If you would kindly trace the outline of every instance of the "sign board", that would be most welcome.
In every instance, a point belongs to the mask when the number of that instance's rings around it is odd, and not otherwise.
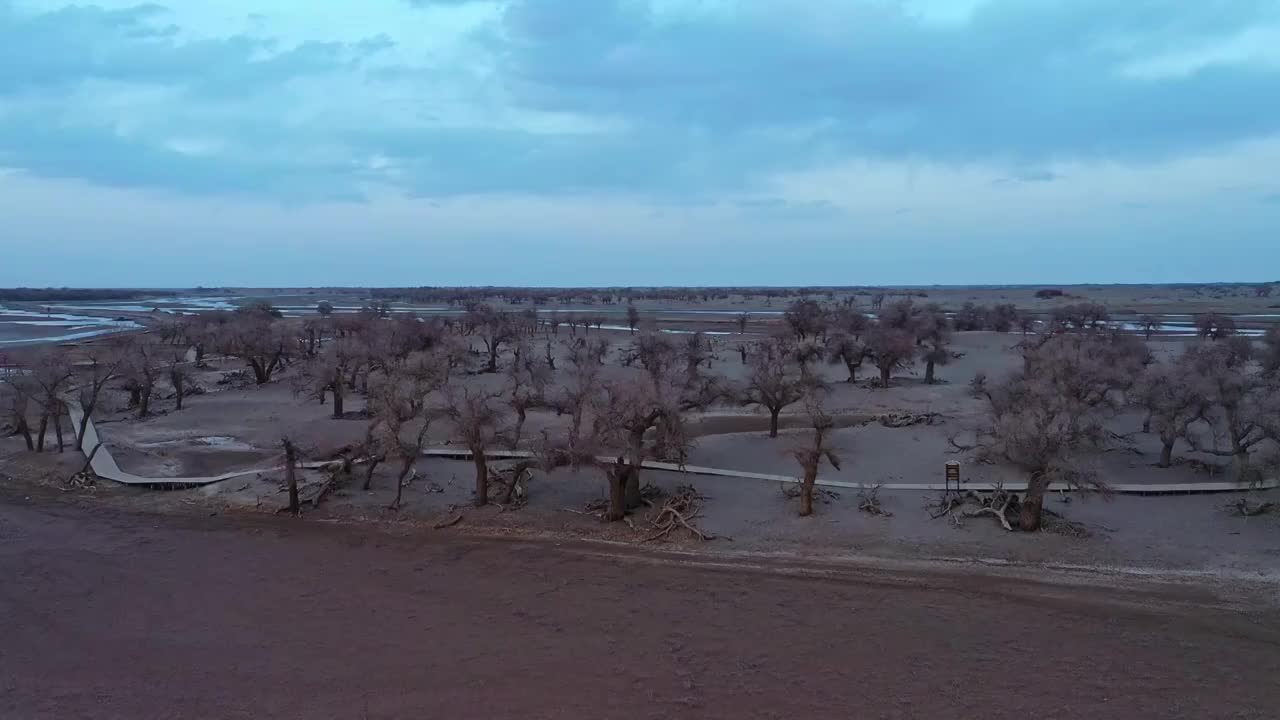
[[[955,461],[950,461],[945,464],[945,488],[949,491],[954,483],[956,491],[959,491],[961,479],[960,470],[960,463]]]

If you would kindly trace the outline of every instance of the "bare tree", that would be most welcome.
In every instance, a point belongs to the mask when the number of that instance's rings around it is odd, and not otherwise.
[[[1250,462],[1251,450],[1268,439],[1268,424],[1280,411],[1280,392],[1251,367],[1251,345],[1246,338],[1233,338],[1225,342],[1209,342],[1188,348],[1184,355],[1184,360],[1198,381],[1211,407],[1205,416],[1210,433],[1208,440],[1193,432],[1186,436],[1190,445],[1198,451],[1218,456],[1231,458],[1234,477],[1241,482],[1252,481],[1256,477]]]
[[[1266,331],[1263,341],[1263,351],[1260,359],[1263,373],[1271,378],[1280,375],[1280,325],[1274,325]]]
[[[640,320],[640,314],[634,305],[629,303],[626,309],[626,320],[631,334],[634,335]]]
[[[185,347],[180,349],[171,349],[163,355],[163,370],[175,394],[176,405],[175,409],[179,411],[183,409],[184,399],[193,386],[190,377],[190,367],[187,361],[187,351]]]
[[[452,422],[452,440],[466,446],[472,457],[475,468],[475,487],[473,503],[478,507],[488,503],[488,481],[489,477],[487,453],[488,449],[507,442],[507,407],[502,401],[502,393],[498,391],[479,390],[473,391],[468,388],[445,387],[442,414]]]
[[[1160,317],[1152,314],[1143,314],[1138,321],[1138,327],[1144,334],[1145,339],[1149,341],[1153,333],[1161,327],[1162,323]]]
[[[355,386],[354,374],[369,365],[363,361],[369,353],[360,336],[349,334],[329,341],[318,353],[306,360],[294,380],[295,393],[317,397],[322,405],[325,401],[326,394],[331,392],[333,397],[332,418],[341,419],[345,412],[345,398],[347,390]]]
[[[606,519],[613,521],[621,520],[627,510],[641,505],[640,473],[643,463],[651,454],[657,454],[665,460],[683,464],[691,443],[681,411],[697,402],[683,395],[681,384],[674,374],[661,378],[639,375],[626,379],[604,383],[591,402],[593,420],[591,445],[610,457],[617,456],[617,462],[604,465],[610,492]]]
[[[1172,465],[1172,454],[1178,440],[1187,436],[1190,426],[1203,418],[1208,409],[1208,403],[1203,392],[1202,385],[1190,364],[1184,359],[1170,365],[1160,364],[1149,366],[1132,391],[1138,405],[1148,412],[1148,421],[1161,440],[1162,449],[1158,467],[1167,468]]]
[[[297,517],[300,513],[300,504],[296,471],[297,461],[297,451],[295,446],[287,436],[281,440],[286,460],[285,474],[289,500],[288,512]]]
[[[921,355],[926,364],[925,384],[935,384],[935,366],[949,364],[952,354],[949,347],[951,338],[950,322],[939,306],[931,305],[926,307],[916,325],[917,341],[923,343]]]
[[[821,304],[811,299],[800,299],[793,302],[784,313],[784,322],[796,340],[802,341],[825,333],[827,326],[827,315]]]
[[[880,373],[880,387],[889,387],[893,371],[911,366],[916,350],[916,340],[912,331],[888,326],[880,323],[868,335],[867,349]]]
[[[800,464],[803,471],[802,481],[800,487],[800,504],[799,515],[803,517],[812,515],[814,491],[821,463],[825,460],[838,471],[841,465],[839,457],[829,443],[829,434],[834,427],[833,421],[823,408],[820,395],[815,393],[806,397],[806,410],[809,418],[812,434],[810,444],[792,449],[792,454]]]
[[[273,375],[287,359],[288,351],[287,335],[283,329],[284,323],[263,312],[239,314],[229,322],[217,328],[217,346],[220,352],[243,360],[252,372],[256,383],[260,385],[270,382]]]
[[[0,356],[0,385],[7,390],[5,399],[13,430],[11,434],[23,436],[28,451],[35,451],[35,446],[28,418],[32,401],[38,392],[37,388],[24,364],[14,359],[11,365],[4,356]]]
[[[162,375],[160,348],[152,344],[149,338],[144,335],[129,336],[121,345],[122,361],[119,368],[124,387],[129,393],[129,408],[136,408],[138,418],[144,418],[150,414],[150,407],[156,384]]]
[[[1234,336],[1237,330],[1236,323],[1232,317],[1213,312],[1197,315],[1195,321],[1198,335],[1203,339],[1219,340]]]
[[[857,379],[857,374],[868,354],[866,346],[851,335],[839,332],[828,336],[827,353],[828,362],[832,364],[843,363],[848,373],[847,383],[855,383]]]
[[[1019,312],[1016,322],[1017,326],[1024,337],[1035,330],[1037,320],[1035,316],[1027,312]]]
[[[388,509],[399,509],[404,485],[423,449],[432,420],[437,414],[428,404],[429,396],[446,382],[447,360],[441,353],[416,353],[402,360],[381,367],[370,377],[367,403],[370,419],[365,443],[370,457],[364,487],[368,491],[375,467],[388,457],[401,460],[395,486],[396,494]]]
[[[55,347],[36,351],[28,357],[25,366],[25,373],[29,381],[31,396],[41,413],[36,445],[36,452],[43,452],[48,425],[52,421],[59,452],[64,452],[64,439],[62,429],[62,418],[66,411],[64,396],[71,388],[74,380],[74,368],[66,353]]]
[[[507,404],[515,414],[516,420],[511,437],[511,449],[516,449],[520,443],[529,410],[534,408],[550,406],[547,396],[547,388],[551,380],[552,368],[545,363],[522,352],[520,358],[509,368],[506,388]]]
[[[82,351],[86,361],[80,367],[76,377],[77,389],[77,398],[82,410],[81,421],[75,431],[75,450],[83,450],[84,437],[91,417],[96,410],[103,391],[109,383],[116,379],[124,359],[119,342],[111,341],[105,343],[91,343],[83,346]]]
[[[1106,445],[1110,437],[1104,424],[1119,408],[1119,394],[1131,386],[1147,359],[1119,338],[1100,334],[1055,335],[1036,348],[1029,350],[1025,370],[994,386],[980,385],[977,390],[989,401],[990,423],[979,432],[979,457],[985,461],[1011,463],[1028,474],[1028,488],[1021,506],[1020,527],[1031,532],[1040,528],[1044,494],[1054,481],[1076,487],[1106,490],[1106,485],[1095,472],[1078,464],[1079,453]]]
[[[735,319],[739,334],[746,334],[746,329],[750,320],[750,313],[744,312],[737,315]]]
[[[487,305],[481,305],[469,311],[465,321],[475,329],[483,344],[488,357],[488,361],[484,372],[496,373],[498,357],[502,347],[515,339],[516,335],[515,329],[506,314],[497,311]]]
[[[741,399],[744,405],[753,405],[766,409],[770,414],[770,438],[776,438],[778,434],[778,419],[782,410],[803,398],[805,394],[817,381],[809,380],[797,373],[793,373],[784,348],[778,341],[770,340],[758,344],[748,360],[748,375]]]

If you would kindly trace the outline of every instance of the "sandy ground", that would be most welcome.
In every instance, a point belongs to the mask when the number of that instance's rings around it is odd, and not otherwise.
[[[0,501],[0,716],[17,720],[92,718],[674,718],[1195,718],[1273,718],[1280,699],[1280,634],[1251,598],[1200,586],[1159,585],[1112,578],[1032,582],[989,572],[744,560],[710,563],[594,545],[464,539],[446,532],[398,534],[305,522],[143,516],[65,504],[51,506],[6,495]]]
[[[775,484],[761,481],[648,472],[644,479],[668,491],[689,482],[709,497],[701,525],[719,537],[716,547],[809,554],[869,553],[890,557],[965,557],[1044,564],[1103,565],[1275,576],[1280,570],[1280,516],[1240,519],[1223,509],[1235,496],[1138,497],[1054,496],[1049,507],[1080,526],[1081,532],[1008,535],[991,521],[969,520],[962,528],[929,517],[926,505],[937,498],[924,493],[882,491],[880,499],[893,516],[879,519],[858,511],[858,494],[848,491],[820,506],[817,517],[801,520]],[[325,458],[362,438],[365,427],[359,397],[348,398],[348,418],[331,419],[329,406],[295,397],[286,376],[266,386],[228,389],[216,381],[236,364],[218,360],[198,380],[210,393],[188,397],[186,407],[178,413],[162,388],[154,417],[139,421],[124,412],[117,396],[100,415],[99,428],[124,470],[154,476],[206,475],[281,463],[280,438],[286,434],[300,444],[306,457]],[[939,373],[944,383],[928,386],[904,372],[889,391],[840,382],[839,367],[821,368],[834,383],[829,405],[844,426],[833,434],[843,460],[841,471],[824,471],[828,478],[874,483],[938,481],[945,461],[965,457],[951,452],[947,437],[962,435],[981,415],[980,405],[968,395],[966,380],[979,370],[997,376],[1017,365],[1010,336],[987,333],[957,334],[956,348],[965,356]],[[323,518],[432,523],[453,517],[471,503],[472,466],[465,462],[425,458],[416,465],[419,478],[405,490],[405,506],[397,513],[385,509],[392,497],[393,467],[380,468],[369,492],[362,491],[360,473],[313,514]],[[564,470],[532,480],[528,505],[519,512],[465,511],[465,527],[479,532],[548,533],[584,538],[607,537],[634,542],[648,534],[643,516],[635,531],[622,525],[605,526],[579,512],[590,501],[604,496],[604,481],[598,472]],[[690,464],[793,475],[800,470],[787,452],[806,438],[802,429],[786,429],[778,439],[767,438],[767,417],[746,408],[720,407],[691,423],[698,437]],[[105,486],[88,492],[100,500],[164,510],[185,506],[272,513],[284,503],[279,473],[245,477],[196,490],[160,493]],[[1158,450],[1152,437],[1141,435],[1132,451],[1104,453],[1093,459],[1102,476],[1115,482],[1191,482],[1215,478],[1190,467],[1154,468]],[[71,452],[62,457],[24,453],[18,438],[0,439],[0,472],[28,481],[68,478],[80,464]],[[940,413],[937,424],[890,429],[867,419],[888,413]],[[1018,478],[1010,469],[965,462],[966,480],[989,481]],[[548,411],[531,414],[525,437],[564,421]],[[737,356],[727,352],[713,369],[731,378],[742,372]],[[432,427],[432,444],[446,443],[450,429],[442,423]],[[319,473],[305,473],[304,497],[324,479]],[[1138,417],[1126,417],[1116,425],[1121,432],[1137,429]],[[782,425],[797,426],[803,419],[789,412]],[[468,382],[499,382],[499,376],[478,376]]]

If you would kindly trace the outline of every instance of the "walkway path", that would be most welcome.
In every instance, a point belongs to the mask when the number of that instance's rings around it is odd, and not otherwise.
[[[121,470],[105,443],[93,457],[91,467],[99,478],[127,485],[170,487],[191,487],[207,485],[249,475],[283,470],[283,464],[237,471],[215,476],[158,478],[138,476]],[[1255,486],[1245,483],[1227,481],[1192,483],[1148,484],[1117,483],[1110,485],[1113,492],[1128,494],[1178,494],[1212,492],[1239,492],[1254,489],[1270,489],[1280,487],[1280,479],[1272,479]],[[643,463],[643,468],[700,475],[728,477],[774,482],[799,483],[801,479],[793,476],[758,473],[728,469],[677,464],[649,460]],[[945,489],[944,483],[887,483],[877,486],[884,490],[921,491],[940,491]],[[423,452],[430,457],[469,458],[471,453],[461,448],[432,448]],[[876,484],[826,479],[819,478],[817,485],[851,489],[872,489]],[[102,441],[91,418],[86,429],[83,447],[91,450]],[[78,427],[84,412],[78,402],[67,400],[68,410],[74,427]],[[494,459],[528,458],[532,454],[522,451],[495,451],[487,454]],[[1006,490],[1021,491],[1026,490],[1026,482],[1004,484]],[[963,487],[976,490],[990,489],[991,485],[983,483],[965,483]],[[304,469],[315,469],[327,466],[329,462],[301,463]],[[1066,484],[1055,483],[1050,490],[1071,490]]]

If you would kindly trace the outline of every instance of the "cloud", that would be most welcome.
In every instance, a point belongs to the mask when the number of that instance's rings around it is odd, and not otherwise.
[[[964,4],[965,12],[927,13],[919,0],[820,0],[799,4],[754,0],[403,0],[369,4],[367,25],[376,29],[358,37],[321,37],[309,23],[318,10],[285,16],[277,6],[227,0],[259,16],[250,29],[205,28],[159,5],[58,7],[32,12],[0,0],[0,165],[36,175],[201,194],[249,194],[294,200],[363,197],[386,192],[418,196],[512,193],[555,195],[620,193],[663,200],[693,198],[700,202],[759,194],[775,177],[860,160],[997,167],[1011,184],[1056,184],[1063,163],[1151,163],[1280,134],[1280,64],[1259,61],[1255,40],[1280,27],[1280,8],[1270,0],[1129,0],[987,0]],[[436,29],[417,34],[399,31],[393,4]]]

